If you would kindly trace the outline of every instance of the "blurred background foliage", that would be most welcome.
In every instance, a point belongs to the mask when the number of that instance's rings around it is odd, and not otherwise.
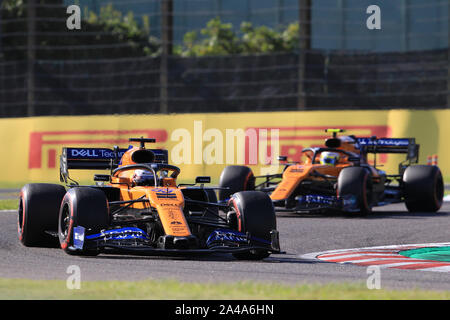
[[[100,57],[104,59],[149,56],[158,56],[161,52],[161,40],[150,35],[149,17],[145,14],[138,20],[131,11],[125,14],[118,10],[111,4],[101,7],[98,14],[85,8],[82,13],[81,30],[67,30],[66,20],[69,16],[61,0],[36,0],[39,5],[36,9],[36,58],[44,60],[53,59],[93,59]],[[182,44],[173,46],[173,55],[189,57],[216,56],[222,55],[271,53],[276,52],[294,52],[298,50],[299,36],[299,23],[292,23],[284,27],[274,29],[266,26],[255,27],[249,22],[242,22],[238,31],[233,28],[232,24],[223,22],[217,17],[210,20],[200,31],[194,30],[185,33]],[[13,36],[2,38],[2,46],[12,48],[4,55],[7,60],[20,60],[25,58],[27,46],[27,15],[26,0],[4,0],[1,5],[1,19],[12,21],[4,26],[2,32]],[[65,37],[57,36],[61,32],[65,32]]]
[[[289,24],[286,28],[274,29],[264,26],[255,27],[249,22],[242,22],[238,32],[233,31],[233,26],[229,23],[223,22],[217,17],[212,19],[207,23],[206,27],[198,31],[187,32],[184,37],[183,42],[183,46],[177,46],[174,53],[184,56],[208,56],[234,54],[252,54],[282,52],[294,52],[298,49],[299,39],[299,27],[298,23]]]

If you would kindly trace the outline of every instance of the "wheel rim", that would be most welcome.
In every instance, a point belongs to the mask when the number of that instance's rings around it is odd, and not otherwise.
[[[61,226],[61,234],[63,237],[63,239],[67,239],[68,233],[69,233],[70,221],[70,213],[69,209],[67,205],[64,205],[61,217],[60,228]]]

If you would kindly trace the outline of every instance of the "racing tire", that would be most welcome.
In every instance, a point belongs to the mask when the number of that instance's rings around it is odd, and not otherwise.
[[[249,167],[236,165],[231,165],[233,166],[228,166],[221,172],[219,183],[219,187],[229,189],[219,189],[219,200],[225,200],[229,199],[231,195],[237,192],[244,191],[255,190],[255,179],[254,175],[252,171]]]
[[[272,201],[268,195],[259,191],[244,191],[233,194],[229,201],[230,205],[236,213],[237,230],[242,233],[249,233],[253,237],[271,242],[271,231],[276,229],[276,217]],[[233,253],[234,257],[240,260],[260,260],[269,256],[270,252],[267,250],[252,250],[248,252],[238,253]]]
[[[76,255],[86,255],[90,256],[99,254],[98,249],[74,249],[73,245],[74,229],[77,225],[85,228],[86,232],[92,234],[97,233],[109,226],[110,222],[107,198],[103,191],[95,188],[87,187],[76,187],[68,190],[63,199],[59,213],[58,228],[58,235],[61,247],[66,253]]]
[[[352,197],[353,195],[355,202],[355,206],[358,211],[354,212],[360,215],[366,215],[371,213],[372,209],[371,205],[372,193],[372,181],[370,173],[364,167],[347,167],[342,169],[338,177],[337,186],[337,192],[338,198]]]
[[[56,231],[58,227],[58,218],[61,202],[66,191],[62,185],[37,183],[25,185],[21,190],[19,199],[18,214],[18,236],[21,243],[26,246],[56,247],[58,242],[56,238],[45,232],[48,231]]]
[[[437,166],[423,165],[415,165],[407,168],[403,174],[404,192],[405,204],[409,212],[436,212],[442,207],[444,192],[444,185],[441,171]]]

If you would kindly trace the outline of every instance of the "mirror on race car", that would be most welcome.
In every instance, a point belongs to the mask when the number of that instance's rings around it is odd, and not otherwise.
[[[95,174],[94,177],[94,181],[105,182],[109,182],[110,180],[110,175],[100,174]]]
[[[209,176],[197,176],[195,180],[195,183],[210,183],[211,181],[211,177]]]

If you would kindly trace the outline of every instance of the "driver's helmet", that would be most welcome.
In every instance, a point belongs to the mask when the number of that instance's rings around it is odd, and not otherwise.
[[[155,182],[153,173],[151,171],[139,169],[135,171],[132,179],[134,184],[134,185],[141,186],[154,186]]]
[[[327,152],[322,152],[320,156],[320,164],[325,165],[334,166],[338,163],[339,159],[339,153],[331,152],[325,151]]]

